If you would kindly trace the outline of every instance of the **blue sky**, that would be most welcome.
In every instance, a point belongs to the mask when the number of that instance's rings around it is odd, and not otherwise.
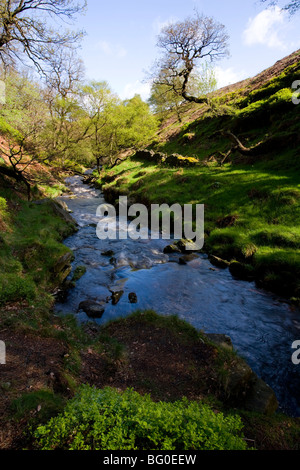
[[[257,0],[187,0],[88,0],[88,9],[85,15],[78,20],[79,26],[85,30],[87,34],[83,42],[81,53],[88,79],[107,80],[113,90],[123,99],[132,97],[136,93],[140,93],[144,100],[149,96],[149,84],[144,83],[146,71],[150,69],[159,52],[156,46],[156,38],[162,26],[171,21],[182,20],[194,14],[194,9],[224,24],[230,37],[230,57],[215,64],[219,87],[250,77],[270,66],[283,57],[300,48],[299,13],[292,18],[278,8],[267,9],[266,5]]]

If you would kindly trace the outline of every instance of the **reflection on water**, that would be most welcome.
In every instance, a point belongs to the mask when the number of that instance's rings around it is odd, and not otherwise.
[[[295,340],[300,340],[300,317],[299,310],[293,308],[281,299],[262,290],[257,289],[254,283],[243,282],[233,279],[228,270],[222,270],[212,266],[205,255],[199,255],[185,266],[178,263],[179,255],[166,256],[162,249],[169,243],[164,240],[98,240],[95,225],[100,221],[96,216],[96,208],[105,201],[100,191],[83,184],[80,177],[75,176],[66,180],[75,197],[62,197],[80,226],[80,230],[65,241],[75,254],[74,267],[85,264],[87,273],[76,283],[76,287],[70,291],[66,302],[56,305],[57,312],[65,313],[76,313],[80,322],[89,319],[84,312],[78,310],[79,303],[86,300],[101,301],[111,296],[111,290],[123,290],[124,294],[117,305],[107,303],[103,317],[99,320],[93,320],[101,324],[113,319],[126,316],[137,309],[153,309],[164,315],[176,314],[189,322],[195,327],[209,333],[223,333],[230,336],[236,349],[260,377],[272,387],[276,394],[282,410],[295,416],[300,416],[300,366],[293,365],[291,358],[293,351],[290,347]],[[130,304],[128,294],[133,292],[137,295],[138,304]],[[113,251],[113,256],[105,256],[101,253]]]

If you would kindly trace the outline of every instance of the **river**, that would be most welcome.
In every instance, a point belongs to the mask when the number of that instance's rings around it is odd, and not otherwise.
[[[300,417],[300,365],[294,365],[291,359],[293,342],[300,339],[300,312],[283,299],[258,288],[255,284],[234,279],[228,269],[224,270],[213,267],[205,255],[199,254],[184,266],[178,263],[180,255],[164,255],[163,250],[169,242],[165,240],[101,240],[97,238],[95,225],[99,222],[96,212],[97,207],[105,201],[102,192],[85,184],[79,175],[66,179],[72,194],[60,197],[68,206],[79,226],[79,231],[67,239],[64,243],[74,252],[75,258],[73,266],[86,266],[87,271],[71,290],[63,303],[57,303],[55,309],[58,314],[76,314],[79,322],[91,321],[83,311],[78,311],[79,304],[86,300],[99,301],[111,296],[111,291],[121,290],[125,291],[117,305],[107,302],[102,319],[94,320],[101,325],[111,320],[126,316],[138,309],[152,309],[163,315],[177,315],[198,329],[210,333],[222,333],[230,336],[236,350],[262,379],[274,390],[280,405],[280,411],[296,417]],[[129,302],[128,294],[134,292],[137,296],[138,301],[135,305]],[[110,250],[114,251],[114,262],[102,254]]]

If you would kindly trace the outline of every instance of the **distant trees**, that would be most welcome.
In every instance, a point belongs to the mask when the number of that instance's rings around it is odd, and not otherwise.
[[[92,81],[82,87],[81,103],[86,112],[90,122],[90,138],[89,143],[92,154],[99,173],[102,164],[105,158],[109,157],[113,150],[113,130],[117,107],[119,106],[120,101],[118,97],[113,94],[107,82],[103,81],[102,82]]]
[[[111,91],[106,82],[91,82],[83,88],[83,99],[84,106],[89,116],[91,124],[89,131],[90,137],[89,141],[94,160],[100,173],[100,165],[109,161],[112,165],[114,155],[118,154],[122,149],[131,148],[136,148],[147,144],[157,129],[158,124],[156,119],[151,112],[148,104],[144,102],[139,95],[135,95],[132,99],[122,101],[115,95]]]
[[[46,129],[47,146],[49,159],[54,158],[59,159],[63,167],[70,154],[75,160],[76,151],[81,140],[86,136],[88,128],[88,123],[84,112],[81,107],[79,102],[80,88],[81,83],[84,77],[83,67],[81,62],[71,50],[66,53],[59,53],[51,59],[51,71],[49,71],[43,93],[44,100],[48,107],[49,114]]]
[[[151,112],[149,105],[142,100],[140,95],[136,94],[133,98],[123,101],[117,110],[118,119],[116,124],[115,133],[115,145],[116,150],[131,148],[137,149],[148,144],[151,139],[158,128],[158,123],[155,117]]]
[[[25,173],[30,165],[37,161],[41,162],[46,156],[45,152],[44,137],[45,122],[47,119],[47,108],[41,96],[41,90],[38,85],[34,83],[24,74],[20,75],[12,71],[6,79],[6,104],[1,111],[1,124],[5,130],[7,129],[5,142],[1,142],[0,147],[0,155],[5,156],[10,165],[0,165],[0,173],[13,178],[17,181],[25,183],[29,200],[31,196],[31,190],[30,177]]]
[[[207,103],[207,97],[203,94],[195,94],[196,89],[193,85],[197,71],[198,66],[208,61],[213,62],[222,58],[228,54],[228,36],[223,25],[217,22],[212,18],[203,15],[199,15],[196,11],[195,17],[190,17],[183,21],[176,22],[163,28],[158,37],[157,45],[162,51],[162,57],[155,63],[152,78],[154,86],[161,86],[184,99],[185,101],[199,103]]]
[[[85,8],[87,0],[0,0],[0,63],[2,63],[0,78],[5,80],[6,88],[6,104],[0,103],[0,133],[4,138],[0,146],[0,172],[26,184],[29,199],[31,195],[31,173],[28,168],[35,162],[53,161],[62,168],[66,168],[77,162],[89,165],[96,164],[99,170],[104,161],[112,163],[115,155],[124,148],[146,145],[157,128],[157,122],[148,105],[137,95],[131,99],[123,101],[111,91],[106,82],[93,82],[85,83],[82,61],[78,58],[76,48],[83,33],[55,27],[59,20],[68,23]],[[33,65],[43,79],[38,85],[32,77],[16,72],[24,65]]]
[[[29,61],[40,73],[47,74],[49,65],[52,59],[62,47],[74,47],[81,37],[83,33],[61,28],[56,30],[47,23],[46,19],[69,21],[73,19],[75,15],[83,10],[86,5],[86,1],[62,0],[0,0],[0,58],[5,65],[17,62],[27,63]]]

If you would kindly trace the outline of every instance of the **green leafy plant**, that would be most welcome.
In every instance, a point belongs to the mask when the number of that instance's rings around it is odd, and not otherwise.
[[[215,414],[210,407],[201,403],[189,401],[185,398],[174,403],[166,402],[153,402],[149,395],[143,396],[130,389],[122,393],[110,388],[99,390],[85,384],[74,398],[68,402],[63,414],[51,419],[47,425],[38,427],[34,434],[36,444],[38,449],[47,450],[61,449],[66,450],[194,450],[210,449],[246,450],[246,444],[241,434],[242,426],[240,418],[236,416],[225,416],[221,413]]]

